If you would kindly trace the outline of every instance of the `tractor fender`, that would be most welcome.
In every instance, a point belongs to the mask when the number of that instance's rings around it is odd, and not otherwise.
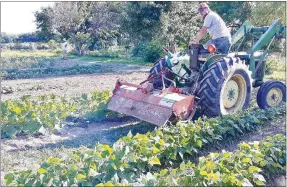
[[[200,72],[203,74],[206,70],[210,69],[209,68],[212,64],[221,60],[225,57],[227,56],[224,54],[217,54],[215,55],[214,55],[207,59],[207,60],[202,66],[200,69]]]

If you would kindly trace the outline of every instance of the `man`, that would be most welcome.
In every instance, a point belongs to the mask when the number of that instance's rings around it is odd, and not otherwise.
[[[221,17],[216,13],[210,10],[209,6],[205,3],[201,3],[199,9],[198,7],[198,11],[204,20],[204,22],[203,26],[197,36],[195,40],[195,41],[189,43],[189,45],[194,44],[198,44],[201,39],[205,36],[207,31],[211,36],[212,38],[211,43],[214,44],[218,52],[222,54],[228,54],[229,49],[231,44],[231,36],[229,31]]]

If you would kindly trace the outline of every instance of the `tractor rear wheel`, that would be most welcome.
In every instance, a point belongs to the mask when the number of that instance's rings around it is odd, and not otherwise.
[[[286,85],[279,81],[268,81],[264,83],[260,86],[260,87],[257,94],[257,102],[258,106],[262,109],[265,109],[269,107],[274,107],[279,105],[283,102],[286,102]]]
[[[215,117],[220,115],[224,115],[233,114],[243,109],[248,107],[250,102],[252,90],[252,84],[251,71],[249,71],[248,66],[238,58],[224,58],[219,61],[212,64],[206,72],[204,72],[202,80],[200,82],[200,88],[198,94],[200,98],[200,102],[201,110],[203,114],[209,117]]]

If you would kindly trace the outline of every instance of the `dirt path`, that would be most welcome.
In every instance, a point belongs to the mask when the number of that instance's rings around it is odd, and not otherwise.
[[[11,89],[13,93],[2,94],[2,101],[19,98],[25,95],[29,95],[36,96],[53,93],[58,96],[72,97],[77,96],[83,93],[90,93],[96,90],[101,91],[106,90],[113,89],[115,85],[117,79],[122,79],[131,82],[135,83],[139,83],[144,80],[145,80],[148,75],[148,72],[135,72],[131,73],[115,73],[98,74],[86,75],[70,76],[50,78],[32,79],[8,80],[2,81],[2,87]]]

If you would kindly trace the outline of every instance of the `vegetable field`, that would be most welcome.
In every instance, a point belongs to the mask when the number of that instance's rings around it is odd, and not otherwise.
[[[192,1],[136,1],[132,2],[116,1],[101,2],[97,1],[58,1],[34,11],[35,32],[12,34],[2,30],[0,40],[1,59],[0,63],[1,159],[0,186],[195,186],[286,186],[286,104],[282,84],[271,82],[262,87],[273,91],[267,92],[261,88],[259,104],[264,102],[264,94],[267,103],[273,106],[263,110],[257,105],[257,95],[260,85],[269,80],[277,80],[286,83],[286,41],[280,37],[286,27],[282,26],[276,28],[280,34],[269,36],[267,27],[277,19],[286,26],[286,2],[254,2],[250,1],[230,2],[210,1],[207,5],[224,20],[231,34],[235,33],[247,19],[251,25],[241,30],[253,31],[241,39],[237,50],[228,55],[235,61],[222,61],[215,56],[205,56],[203,48],[195,48],[199,56],[188,49],[189,42],[194,41],[203,24],[198,8],[200,2]],[[150,87],[161,89],[163,78],[152,84],[143,84],[140,97],[149,102],[148,110],[159,103],[153,103],[153,99],[165,103],[159,107],[176,113],[176,117],[188,120],[157,126],[123,114],[107,110],[107,104],[115,91],[122,92],[115,83],[119,80],[138,85],[152,75],[158,76],[157,68],[151,70],[156,64],[161,70],[167,65],[182,65],[178,68],[186,71],[185,75],[178,74],[179,79],[174,79],[175,90],[171,91],[175,96],[157,98],[158,90],[153,90],[156,97],[151,97]],[[179,58],[191,51],[201,70],[211,68],[203,73],[198,73],[190,68],[192,64],[181,64]],[[128,84],[126,92],[117,98],[122,101],[140,90]],[[193,120],[187,118],[193,111],[193,105],[207,115],[219,117],[209,118],[195,114]],[[216,107],[221,110],[222,105],[227,105],[231,115],[218,116]],[[138,106],[125,107],[119,101],[114,108],[132,110],[141,105],[133,101]],[[274,39],[274,43],[267,43],[258,38],[261,33]],[[259,41],[260,45],[256,53],[250,52],[250,47]],[[165,64],[157,60],[169,53],[175,55],[169,57]],[[264,76],[263,81],[249,72],[256,67],[256,74]],[[209,34],[199,42],[203,44],[209,40]],[[11,2],[1,2],[1,9]],[[21,2],[13,2],[13,12],[16,6]],[[231,90],[220,91],[226,85]],[[22,25],[15,22],[9,21],[14,26]],[[170,101],[181,104],[178,108]],[[18,19],[23,15],[17,12]],[[235,75],[232,80],[230,72]],[[262,55],[260,61],[257,55]],[[238,109],[247,106],[245,110]],[[216,67],[211,63],[217,63]]]
[[[167,127],[155,130],[146,134],[138,134],[134,136],[130,133],[126,136],[121,138],[111,146],[104,144],[97,144],[94,149],[90,149],[83,151],[75,151],[66,158],[55,158],[51,157],[41,164],[37,170],[29,170],[18,172],[8,173],[5,177],[6,184],[45,185],[71,185],[76,184],[85,185],[118,185],[186,185],[192,182],[201,185],[264,185],[266,181],[265,177],[284,172],[286,168],[286,156],[285,137],[279,134],[272,137],[268,136],[266,142],[243,143],[239,144],[239,150],[232,153],[230,152],[213,153],[204,158],[200,158],[198,164],[193,164],[188,160],[204,147],[218,144],[231,138],[235,138],[245,133],[256,130],[273,117],[283,115],[285,108],[280,106],[279,108],[267,110],[257,110],[235,116],[229,117],[210,119],[200,119],[194,122],[184,123],[179,123],[175,126]],[[264,176],[260,173],[264,172]]]
[[[206,185],[268,185],[273,183],[277,176],[281,177],[286,170],[285,127],[285,106],[263,110],[258,109],[254,102],[251,108],[237,115],[214,118],[200,118],[193,122],[180,122],[173,126],[168,126],[160,128],[140,122],[135,119],[108,111],[104,107],[110,97],[116,78],[129,78],[137,84],[148,74],[144,72],[135,72],[130,74],[125,73],[112,75],[108,73],[39,79],[26,79],[7,80],[3,82],[6,87],[11,87],[15,92],[4,94],[1,109],[3,120],[1,135],[4,141],[4,149],[1,153],[12,156],[1,161],[9,166],[2,171],[4,185],[56,185],[81,185],[79,186],[94,185],[100,186],[121,185],[127,186],[132,185],[176,185],[180,186],[189,184]],[[14,86],[23,85],[28,85],[22,88],[25,94],[19,95]],[[43,89],[49,81],[60,87]],[[79,86],[83,88],[87,87],[86,91],[74,89]],[[65,84],[65,96],[61,91]],[[255,135],[255,139],[249,138],[253,134]],[[43,87],[36,90],[37,85]],[[258,132],[264,132],[263,134],[258,136]],[[41,155],[35,158],[34,154]],[[24,158],[28,155],[33,158]],[[270,124],[275,127],[270,129]],[[21,166],[15,167],[15,163]]]
[[[117,79],[123,79],[137,84],[146,78],[149,70],[149,66],[142,66],[136,61],[127,63],[118,58],[119,64],[104,58],[102,63],[90,57],[70,57],[64,61],[58,57],[44,56],[52,54],[39,53],[36,59],[31,58],[31,54],[24,53],[14,54],[27,56],[23,59],[16,57],[24,67],[13,66],[6,64],[11,70],[4,70],[2,85],[2,97],[1,108],[2,120],[1,137],[3,141],[1,154],[5,157],[1,160],[2,166],[2,185],[14,186],[19,185],[69,186],[73,185],[88,186],[95,185],[99,186],[160,185],[168,185],[179,186],[191,184],[204,185],[266,185],[275,184],[279,177],[279,185],[285,182],[284,175],[286,171],[285,126],[285,106],[263,110],[258,109],[255,99],[256,89],[252,97],[251,108],[236,115],[208,119],[204,117],[192,122],[180,122],[173,126],[167,126],[159,128],[131,117],[112,112],[105,109]],[[269,58],[268,75],[270,79],[275,76],[279,76],[284,81],[282,59],[273,56]],[[10,60],[11,64],[16,64]]]

